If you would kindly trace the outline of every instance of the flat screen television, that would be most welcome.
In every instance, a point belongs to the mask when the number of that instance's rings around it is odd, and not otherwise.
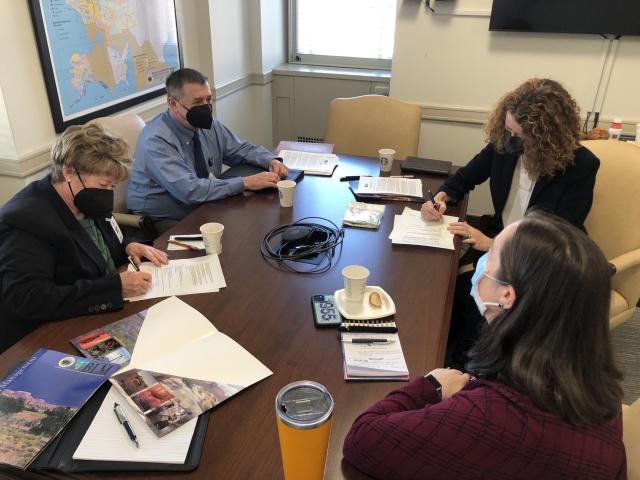
[[[509,31],[532,32],[596,34],[611,35],[640,35],[640,0],[493,0],[489,31]]]

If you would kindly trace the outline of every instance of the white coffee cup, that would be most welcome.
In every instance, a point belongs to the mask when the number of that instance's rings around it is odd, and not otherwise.
[[[296,189],[296,182],[289,180],[282,180],[277,182],[277,186],[280,200],[281,207],[291,207],[293,206],[295,187]]]
[[[392,169],[394,158],[396,151],[392,149],[380,149],[378,151],[380,163],[380,172],[390,172]]]
[[[204,224],[199,228],[202,235],[207,255],[208,254],[222,254],[222,240],[224,225],[218,223],[212,222]]]
[[[345,297],[348,302],[362,302],[363,300],[368,278],[370,273],[367,268],[357,265],[349,265],[342,269],[344,284]]]

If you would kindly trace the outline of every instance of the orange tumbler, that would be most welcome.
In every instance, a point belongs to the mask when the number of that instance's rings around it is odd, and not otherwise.
[[[331,420],[334,404],[332,397],[324,386],[316,382],[308,381],[299,381],[290,384],[281,389],[275,398],[275,407],[284,475],[286,480],[319,480],[323,478],[331,426]]]

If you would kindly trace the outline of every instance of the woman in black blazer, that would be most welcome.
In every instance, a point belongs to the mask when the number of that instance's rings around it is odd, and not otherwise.
[[[473,221],[451,223],[448,228],[450,232],[464,237],[463,242],[471,246],[461,260],[462,274],[458,276],[451,322],[448,354],[455,348],[458,360],[450,363],[460,366],[466,358],[464,354],[475,341],[479,326],[484,324],[469,293],[471,276],[476,260],[488,250],[494,238],[506,225],[522,218],[527,210],[532,207],[554,213],[585,231],[584,222],[591,208],[596,176],[600,163],[595,155],[579,144],[580,121],[578,105],[558,82],[547,79],[530,79],[502,98],[490,116],[486,128],[488,145],[466,165],[460,169],[442,185],[435,196],[436,207],[429,201],[422,206],[423,217],[429,220],[437,220],[444,214],[448,203],[456,202],[476,186],[489,179],[491,195],[495,213]]]
[[[123,308],[123,297],[135,296],[147,292],[151,285],[150,274],[142,272],[116,272],[117,267],[126,263],[128,254],[137,265],[144,256],[158,266],[169,262],[165,252],[137,243],[129,243],[124,239],[111,213],[113,206],[113,188],[127,177],[128,148],[125,141],[107,134],[99,125],[71,126],[59,138],[52,149],[51,175],[32,183],[19,192],[0,209],[0,352],[4,351],[33,329],[49,321]]]

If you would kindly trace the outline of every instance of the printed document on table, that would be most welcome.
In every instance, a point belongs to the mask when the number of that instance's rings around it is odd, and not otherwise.
[[[147,426],[144,421],[118,392],[116,388],[112,386],[78,447],[73,455],[73,460],[117,461],[128,462],[144,462],[174,464],[184,464],[191,442],[198,418],[191,419],[180,428],[164,436],[159,438]],[[114,402],[118,403],[126,415],[138,439],[140,448],[136,447],[129,439],[122,425],[118,422],[113,409]]]
[[[337,165],[337,156],[333,154],[325,154],[286,150],[283,150],[278,153],[282,159],[284,164],[290,169],[302,170],[306,173],[311,174],[330,176]]]
[[[394,227],[389,237],[394,244],[405,244],[416,245],[440,248],[454,250],[453,234],[447,230],[448,224],[459,221],[457,217],[443,215],[442,221],[428,221],[422,218],[420,211],[414,210],[406,207],[402,215],[396,215],[394,221]]]
[[[218,255],[205,255],[207,256],[176,260],[171,260],[168,265],[157,267],[150,262],[145,262],[140,265],[140,270],[151,273],[152,279],[152,287],[148,293],[138,296],[125,299],[135,301],[166,296],[213,292],[218,292],[220,288],[227,287],[219,260]],[[129,265],[129,271],[133,271],[133,267]]]
[[[422,198],[422,179],[417,179],[382,177],[361,177],[355,194],[372,195],[379,195],[402,196],[415,197]]]

